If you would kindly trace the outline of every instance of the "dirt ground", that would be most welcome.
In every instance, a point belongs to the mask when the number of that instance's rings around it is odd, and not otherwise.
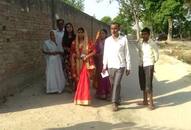
[[[191,41],[176,41],[166,42],[162,41],[164,42],[159,42],[158,44],[163,52],[168,55],[173,56],[177,59],[189,64],[191,64]]]
[[[45,80],[42,78],[20,93],[8,98],[7,102],[0,106],[0,130],[191,130],[190,120],[191,122],[191,66],[172,57],[162,54],[160,55],[160,59],[155,68],[154,87],[154,93],[156,108],[155,110],[151,111],[144,107],[136,105],[136,101],[141,100],[142,94],[139,89],[137,70],[137,65],[138,61],[133,42],[130,46],[132,66],[131,74],[128,77],[124,76],[122,82],[122,90],[121,95],[123,100],[119,112],[111,112],[111,102],[98,100],[93,98],[91,106],[79,106],[73,104],[73,94],[65,92],[61,94],[51,94],[49,95],[45,94]],[[96,90],[92,89],[92,97],[94,94]]]

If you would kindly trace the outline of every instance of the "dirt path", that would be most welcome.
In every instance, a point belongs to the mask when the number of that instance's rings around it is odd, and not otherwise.
[[[191,66],[181,62],[171,57],[165,55],[161,55],[160,60],[157,64],[155,70],[156,70],[154,84],[154,88],[155,102],[157,107],[153,112],[144,107],[137,106],[135,102],[141,98],[142,94],[139,89],[137,74],[137,55],[133,44],[130,44],[132,64],[131,76],[123,78],[122,93],[123,102],[120,107],[120,111],[113,113],[111,110],[111,106],[109,102],[93,99],[92,106],[82,107],[84,106],[77,106],[73,104],[73,94],[65,93],[59,95],[55,94],[51,95],[44,94],[45,88],[44,80],[42,79],[20,93],[12,97],[9,97],[7,103],[0,105],[0,130],[190,130],[191,128],[190,122],[191,118]],[[95,92],[92,89],[92,94]]]

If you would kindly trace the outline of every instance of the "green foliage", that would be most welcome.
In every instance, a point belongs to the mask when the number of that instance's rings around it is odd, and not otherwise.
[[[168,18],[170,15],[173,19],[174,25],[176,24],[177,25],[172,28],[174,28],[173,35],[176,35],[182,31],[185,23],[187,21],[185,17],[185,12],[184,4],[183,0],[164,0],[166,1],[160,0],[155,1],[153,0],[145,0],[143,4],[144,4],[144,12],[142,18],[144,22],[145,25],[150,26],[153,28],[154,33],[159,33],[163,32],[168,33]]]
[[[142,22],[144,26],[151,28],[151,29],[155,36],[156,36],[161,33],[168,33],[168,18],[171,17],[173,22],[173,26],[172,35],[181,37],[182,36],[186,38],[191,38],[191,0],[115,0],[115,1],[119,2],[120,6],[120,14],[113,20],[119,22],[122,26],[122,27],[125,32],[129,32],[130,31],[133,24],[135,24],[135,20],[138,20]],[[107,0],[111,2],[114,0]],[[96,0],[99,1],[99,2],[104,0]]]
[[[133,31],[132,28],[132,24],[133,20],[129,18],[129,19],[124,15],[122,14],[120,14],[111,21],[116,22],[120,24],[121,26],[121,31],[126,34],[131,33]]]
[[[84,9],[84,0],[60,0],[74,7],[79,10],[83,11]]]
[[[107,16],[105,16],[100,20],[103,22],[109,25],[110,25],[112,21],[111,17]]]

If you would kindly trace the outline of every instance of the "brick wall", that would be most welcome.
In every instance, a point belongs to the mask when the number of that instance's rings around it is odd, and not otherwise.
[[[54,9],[55,13],[55,17],[58,18],[64,18],[65,22],[65,23],[71,21],[74,26],[75,29],[77,29],[77,28],[82,26],[83,27],[87,30],[88,33],[90,38],[93,39],[95,38],[97,30],[102,28],[106,28],[107,30],[109,29],[108,25],[104,24],[101,22],[92,17],[90,17],[90,16],[71,7],[66,5],[67,4],[62,4],[62,2],[56,1],[58,2],[54,3],[55,11]]]
[[[41,52],[41,47],[45,39],[47,39],[48,33],[55,25],[55,18],[61,18],[65,19],[65,22],[70,22],[74,24],[75,29],[80,26],[85,27],[91,39],[94,39],[96,31],[101,28],[108,28],[108,26],[89,16],[67,5],[62,3],[58,0],[1,0],[0,3],[0,98],[6,96],[11,95],[21,90],[26,86],[32,82],[38,79],[43,77],[45,68],[44,60],[43,56]]]

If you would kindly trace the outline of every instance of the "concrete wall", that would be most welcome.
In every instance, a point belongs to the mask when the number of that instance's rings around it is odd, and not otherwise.
[[[44,60],[43,56],[41,52],[41,47],[45,39],[47,39],[48,33],[55,25],[55,18],[63,18],[65,21],[65,23],[70,21],[76,29],[80,26],[85,27],[91,39],[94,39],[96,31],[101,28],[108,28],[108,26],[93,18],[63,3],[58,0],[1,0],[0,3],[0,98],[6,96],[11,95],[21,90],[30,83],[43,77],[45,68]]]

